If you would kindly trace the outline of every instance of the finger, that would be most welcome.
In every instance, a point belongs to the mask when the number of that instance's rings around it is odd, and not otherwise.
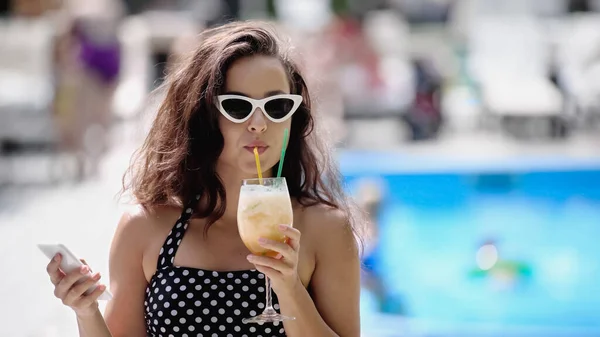
[[[279,225],[279,229],[283,234],[289,238],[288,243],[295,251],[299,251],[300,244],[301,232],[295,228],[292,228],[294,227],[288,225],[282,224],[283,225]]]
[[[275,259],[270,257],[263,256],[249,255],[247,258],[249,262],[253,263],[256,266],[264,266],[269,267],[278,271],[282,273],[286,273],[292,267],[282,260]]]
[[[296,259],[296,253],[290,245],[284,242],[280,242],[265,238],[259,238],[258,243],[263,247],[269,249],[278,253],[284,258],[292,261]]]
[[[255,267],[257,271],[258,271],[264,274],[267,278],[272,279],[282,275],[281,274],[279,271],[278,271],[272,268],[265,266],[260,265],[256,265]]]
[[[60,254],[56,254],[50,261],[47,265],[46,268],[47,273],[50,275],[51,275],[57,272],[59,269],[61,258],[62,258]]]
[[[66,275],[58,284],[55,289],[55,295],[59,298],[64,298],[69,291],[76,282],[81,279],[88,276],[86,275],[89,273],[89,269],[87,266],[83,266],[78,269],[74,270]]]
[[[59,268],[62,257],[60,254],[56,254],[53,258],[48,264],[46,268],[47,273],[50,277],[51,282],[55,285],[57,285],[64,276],[64,274]]]
[[[64,301],[68,303],[72,303],[76,301],[79,297],[84,296],[86,291],[90,288],[93,287],[100,278],[100,274],[97,273],[89,277],[85,281],[75,285],[69,291],[64,299]]]
[[[102,284],[99,284],[93,292],[88,295],[84,296],[82,296],[73,303],[73,306],[78,307],[84,307],[92,305],[95,301],[97,301],[100,296],[102,295],[106,288],[106,286]]]
[[[85,259],[80,259],[80,260],[84,265],[88,266],[88,267],[90,270],[90,272],[93,272],[92,268],[91,268]]]
[[[53,285],[56,286],[59,284],[66,275],[66,274],[59,269],[57,272],[51,275],[50,276],[50,280]]]

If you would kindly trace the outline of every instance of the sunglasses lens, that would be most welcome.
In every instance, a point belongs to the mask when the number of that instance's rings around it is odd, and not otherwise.
[[[241,99],[233,98],[229,98],[222,101],[222,108],[226,111],[228,115],[235,119],[242,119],[248,116],[252,111],[252,104],[249,102]]]
[[[278,98],[269,101],[265,104],[265,108],[266,112],[271,118],[275,119],[279,119],[283,118],[289,114],[294,106],[294,102],[292,99],[284,98]]]

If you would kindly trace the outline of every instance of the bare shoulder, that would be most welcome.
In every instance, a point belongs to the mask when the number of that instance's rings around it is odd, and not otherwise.
[[[348,216],[345,212],[341,210],[327,205],[322,204],[312,205],[313,206],[302,207],[300,210],[302,214],[304,220],[308,226],[320,226],[321,223],[331,224],[330,228],[331,227],[335,227],[339,228],[343,227],[347,227],[348,221]]]
[[[171,228],[171,226],[180,214],[176,208],[172,207],[161,207],[152,209],[148,209],[139,205],[135,205],[122,213],[117,229],[117,234],[127,234],[134,235],[143,234],[139,239],[141,240],[148,239],[154,231],[160,232]]]
[[[131,244],[137,246],[143,244],[145,237],[140,235],[144,230],[144,227],[146,227],[147,219],[146,211],[140,206],[136,206],[129,208],[122,213],[113,238],[113,243],[115,243],[125,239]]]
[[[155,246],[158,240],[165,237],[180,214],[176,208],[164,207],[152,209],[148,209],[138,205],[123,211],[113,239],[114,242],[125,241],[130,250],[135,250],[143,254],[150,247]]]
[[[356,249],[356,242],[349,215],[343,210],[321,204],[311,206],[302,208],[301,213],[302,228],[300,228],[303,237],[309,241],[317,249],[317,253],[323,253],[323,250],[337,250],[342,249],[352,252]]]
[[[135,206],[130,208],[123,212],[113,239],[112,250],[115,261],[123,260],[125,256],[134,258],[141,265],[147,279],[149,279],[155,271],[159,250],[172,227],[180,216],[181,210],[174,207],[160,207],[149,209],[139,206]]]

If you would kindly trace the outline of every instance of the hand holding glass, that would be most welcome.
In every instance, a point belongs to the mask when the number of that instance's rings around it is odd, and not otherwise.
[[[279,230],[279,224],[287,224],[292,225],[293,217],[291,202],[285,178],[262,178],[262,182],[258,179],[247,179],[242,182],[238,206],[238,229],[242,240],[246,246],[253,254],[274,257],[278,254],[261,246],[258,241],[260,237],[285,243],[286,238]],[[277,322],[296,318],[284,316],[276,312],[272,305],[270,280],[265,275],[266,285],[266,302],[264,312],[257,316],[244,319],[242,323],[254,323]]]

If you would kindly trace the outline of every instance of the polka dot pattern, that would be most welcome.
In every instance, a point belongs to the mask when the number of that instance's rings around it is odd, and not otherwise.
[[[190,209],[186,209],[167,237],[159,255],[157,270],[146,289],[145,302],[145,319],[148,336],[264,336],[286,336],[283,324],[243,324],[242,319],[261,313],[264,308],[264,275],[255,270],[218,272],[199,269],[174,266],[173,261],[181,240],[188,226],[188,221],[192,213]],[[273,303],[275,308],[279,308],[276,294],[273,292]]]

